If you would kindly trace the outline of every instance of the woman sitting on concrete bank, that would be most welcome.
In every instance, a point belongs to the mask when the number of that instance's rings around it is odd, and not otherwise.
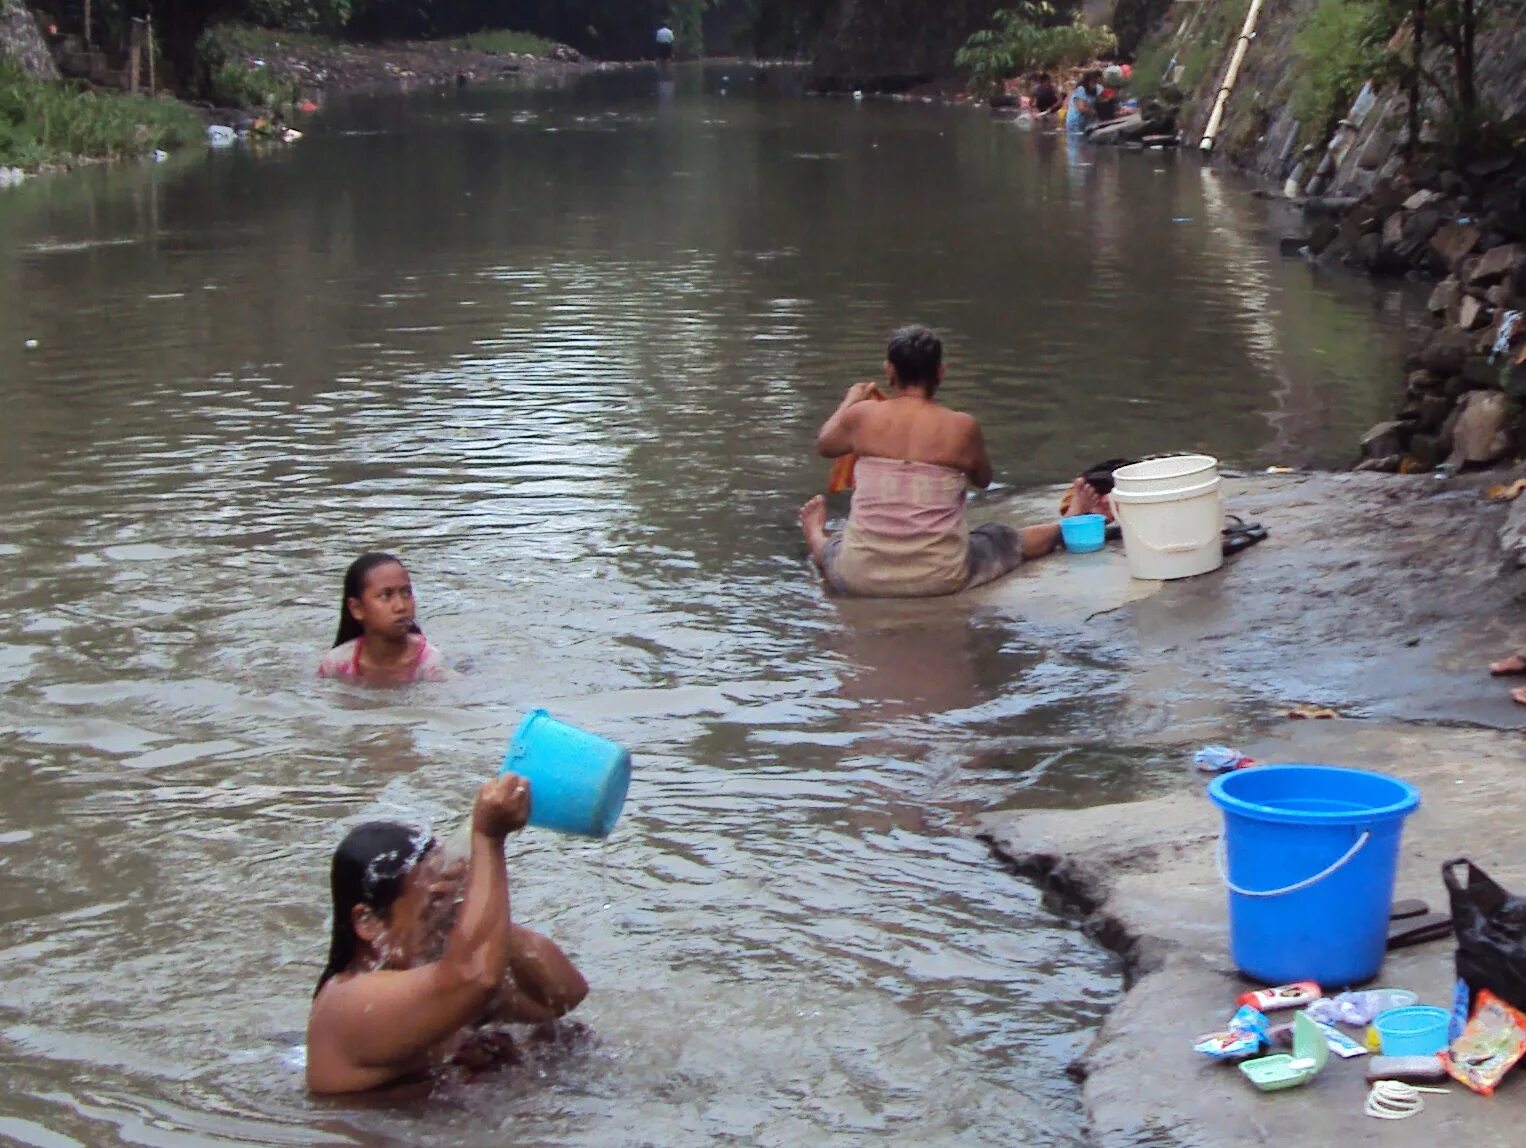
[[[884,366],[890,399],[883,402],[867,401],[877,388],[871,382],[856,383],[818,433],[818,449],[825,458],[857,455],[854,493],[847,527],[835,538],[826,534],[826,500],[819,495],[802,506],[799,519],[812,557],[832,590],[864,597],[942,596],[984,584],[1011,572],[1024,561],[1051,554],[1062,540],[1058,522],[1018,530],[995,522],[970,529],[963,516],[967,487],[989,487],[993,472],[976,419],[943,406],[934,398],[944,377],[941,340],[928,328],[913,325],[894,332]],[[1101,497],[1085,479],[1076,479],[1069,502],[1069,514],[1099,513]]]

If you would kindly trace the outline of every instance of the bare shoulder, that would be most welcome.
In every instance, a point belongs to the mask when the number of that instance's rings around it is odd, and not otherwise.
[[[356,640],[352,640],[332,648],[323,655],[318,666],[318,676],[323,677],[344,677],[350,675],[356,648]]]
[[[980,434],[979,424],[973,415],[961,411],[945,408],[946,425],[952,430],[966,438],[972,438]]]

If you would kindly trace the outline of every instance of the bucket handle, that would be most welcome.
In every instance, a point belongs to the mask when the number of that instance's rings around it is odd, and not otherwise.
[[[1355,843],[1343,856],[1318,874],[1283,888],[1266,891],[1254,891],[1243,888],[1233,883],[1228,875],[1226,841],[1223,833],[1219,836],[1216,847],[1216,860],[1220,877],[1231,892],[1242,896],[1254,898],[1269,898],[1287,895],[1307,889],[1330,877],[1355,858],[1372,837],[1371,831],[1364,830]]]
[[[1140,536],[1135,539],[1139,544],[1156,553],[1169,554],[1190,552],[1205,548],[1220,537],[1223,528],[1215,528],[1212,535],[1200,542],[1156,546]],[[1124,509],[1127,503],[1115,500],[1114,505],[1115,516],[1122,522],[1125,518]],[[1224,502],[1221,494],[1219,498],[1220,516],[1222,520]]]

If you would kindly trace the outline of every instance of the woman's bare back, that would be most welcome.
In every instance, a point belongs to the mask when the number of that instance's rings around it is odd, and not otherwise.
[[[852,436],[854,453],[862,457],[882,457],[942,466],[965,473],[976,486],[983,486],[989,483],[989,467],[978,425],[973,417],[919,396],[909,395],[878,403],[862,403],[853,409]]]

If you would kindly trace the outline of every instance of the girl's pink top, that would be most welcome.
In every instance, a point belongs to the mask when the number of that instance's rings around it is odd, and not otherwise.
[[[365,638],[361,636],[332,649],[320,661],[318,676],[352,682],[362,681],[364,677],[361,658]],[[418,650],[413,660],[405,669],[403,680],[407,682],[424,681],[442,681],[448,679],[449,671],[441,652],[420,635]]]

